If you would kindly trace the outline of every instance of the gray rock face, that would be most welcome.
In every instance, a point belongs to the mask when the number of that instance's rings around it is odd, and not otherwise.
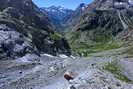
[[[31,48],[32,48],[30,44],[27,43],[29,42],[24,41],[24,37],[22,36],[23,35],[15,31],[4,31],[4,29],[2,30],[0,30],[0,43],[1,51],[3,54],[6,53],[7,57],[11,57],[12,56],[13,57],[18,56],[22,56],[26,54],[30,49]],[[5,27],[6,30],[9,29]]]
[[[109,10],[114,8],[117,9],[124,9],[128,8],[130,4],[129,0],[102,0],[98,1],[100,0],[95,0],[90,6],[91,8],[95,8],[101,10]]]
[[[126,59],[120,60],[121,66],[123,70],[121,71],[131,80],[133,80],[133,69],[132,71],[133,63],[132,58],[128,58],[130,59]]]
[[[9,43],[3,42],[4,46],[6,44],[12,45],[11,44],[15,47],[10,47],[12,48],[11,50],[18,54],[26,50],[30,51],[30,52],[34,50],[38,51],[43,52],[54,55],[56,55],[59,53],[55,50],[54,50],[55,48],[61,50],[61,53],[68,52],[68,54],[70,54],[70,50],[69,52],[70,47],[64,45],[67,43],[68,44],[66,40],[64,42],[63,38],[61,38],[57,40],[52,39],[51,36],[51,35],[55,33],[54,31],[54,27],[51,23],[49,19],[44,13],[40,12],[39,8],[31,1],[33,0],[3,0],[5,1],[0,1],[1,6],[0,7],[0,30],[2,31],[1,34],[4,35],[5,33],[5,37],[1,37],[1,38],[4,42],[6,38],[14,42]],[[58,42],[61,43],[59,47],[57,44]],[[16,34],[20,34],[20,38],[18,35]],[[14,38],[14,37],[18,37],[19,38]],[[29,50],[29,46],[30,44],[30,48]],[[11,38],[10,36],[11,34]],[[27,46],[28,44],[28,48]]]

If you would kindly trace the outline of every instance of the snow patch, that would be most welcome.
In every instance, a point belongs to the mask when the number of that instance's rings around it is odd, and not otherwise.
[[[60,54],[59,57],[63,58],[67,58],[69,57],[63,54]]]
[[[70,57],[73,59],[75,59],[77,58],[71,55]]]
[[[42,54],[42,56],[45,56],[53,58],[55,56],[53,56],[49,54]]]

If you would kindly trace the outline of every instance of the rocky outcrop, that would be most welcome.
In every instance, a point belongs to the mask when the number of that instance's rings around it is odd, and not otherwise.
[[[10,51],[12,51],[12,53],[16,53],[13,55],[20,54],[21,54],[21,56],[27,53],[26,49],[27,50],[31,52],[37,52],[35,53],[42,52],[43,52],[54,55],[57,55],[58,51],[54,50],[56,49],[60,50],[60,52],[61,54],[66,53],[69,55],[70,55],[69,46],[64,46],[68,43],[67,42],[64,38],[61,37],[57,39],[52,38],[51,34],[52,35],[53,35],[57,32],[54,31],[54,27],[51,23],[47,15],[43,14],[39,9],[32,1],[33,0],[3,0],[5,1],[0,1],[1,6],[0,7],[0,34],[2,35],[0,39],[1,39],[0,45],[1,45],[2,50],[6,51],[6,53],[12,55]],[[12,47],[9,47],[10,46]]]
[[[7,26],[5,25],[7,24],[1,24],[0,27],[0,37],[1,35],[0,39],[1,55],[0,53],[1,58],[4,57],[14,57],[12,58],[17,57],[21,57],[25,55],[26,53],[30,53],[34,52],[34,50],[33,45],[29,42],[32,40],[27,41],[29,40],[25,40],[28,39],[23,34],[16,31],[14,31],[16,30]]]

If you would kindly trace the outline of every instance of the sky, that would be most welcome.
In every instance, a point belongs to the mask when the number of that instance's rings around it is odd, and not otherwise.
[[[80,3],[84,3],[88,4],[94,0],[33,0],[33,1],[37,6],[42,7],[49,7],[53,5],[58,6],[62,6],[69,9],[73,9],[73,10],[77,8],[78,7]]]

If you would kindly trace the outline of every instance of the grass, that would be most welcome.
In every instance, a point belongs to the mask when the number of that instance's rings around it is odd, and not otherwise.
[[[128,55],[123,58],[133,58],[133,55]]]
[[[116,43],[106,43],[102,45],[98,45],[91,48],[93,49],[102,50],[107,50],[116,49],[121,47],[122,46]]]
[[[122,46],[116,43],[107,43],[99,45],[97,45],[93,46],[88,44],[84,42],[82,42],[80,43],[76,45],[77,44],[73,45],[72,45],[71,49],[72,47],[73,49],[72,48],[73,52],[79,56],[88,56],[92,53],[94,53],[107,50],[116,49],[121,47]]]
[[[121,44],[118,42],[111,42],[112,40],[114,41],[114,38],[112,34],[111,35],[112,31],[110,29],[106,29],[96,28],[98,29],[93,29],[89,30],[89,29],[86,31],[82,31],[80,30],[76,32],[72,32],[71,35],[73,36],[69,38],[69,43],[72,49],[73,53],[79,56],[90,56],[91,53],[95,53],[97,52],[109,50],[116,49],[121,47]],[[83,25],[80,28],[82,28],[82,27],[83,26],[83,28],[86,27],[86,25]],[[86,38],[87,36],[88,38],[89,39],[84,38],[84,34]],[[86,40],[83,40],[84,39]]]
[[[124,75],[121,73],[121,68],[120,70],[121,66],[116,62],[113,61],[108,63],[104,66],[103,65],[103,69],[108,71],[115,75],[116,78],[124,82],[128,82],[129,83],[133,82],[133,81],[129,79]]]
[[[76,44],[71,45],[72,50],[75,55],[82,56],[87,56],[91,53],[95,53],[96,51],[89,48],[92,47],[88,44],[84,42],[81,42]]]
[[[62,38],[62,35],[58,33],[53,33],[55,34],[51,34],[50,37],[50,38],[54,40],[58,40]]]

